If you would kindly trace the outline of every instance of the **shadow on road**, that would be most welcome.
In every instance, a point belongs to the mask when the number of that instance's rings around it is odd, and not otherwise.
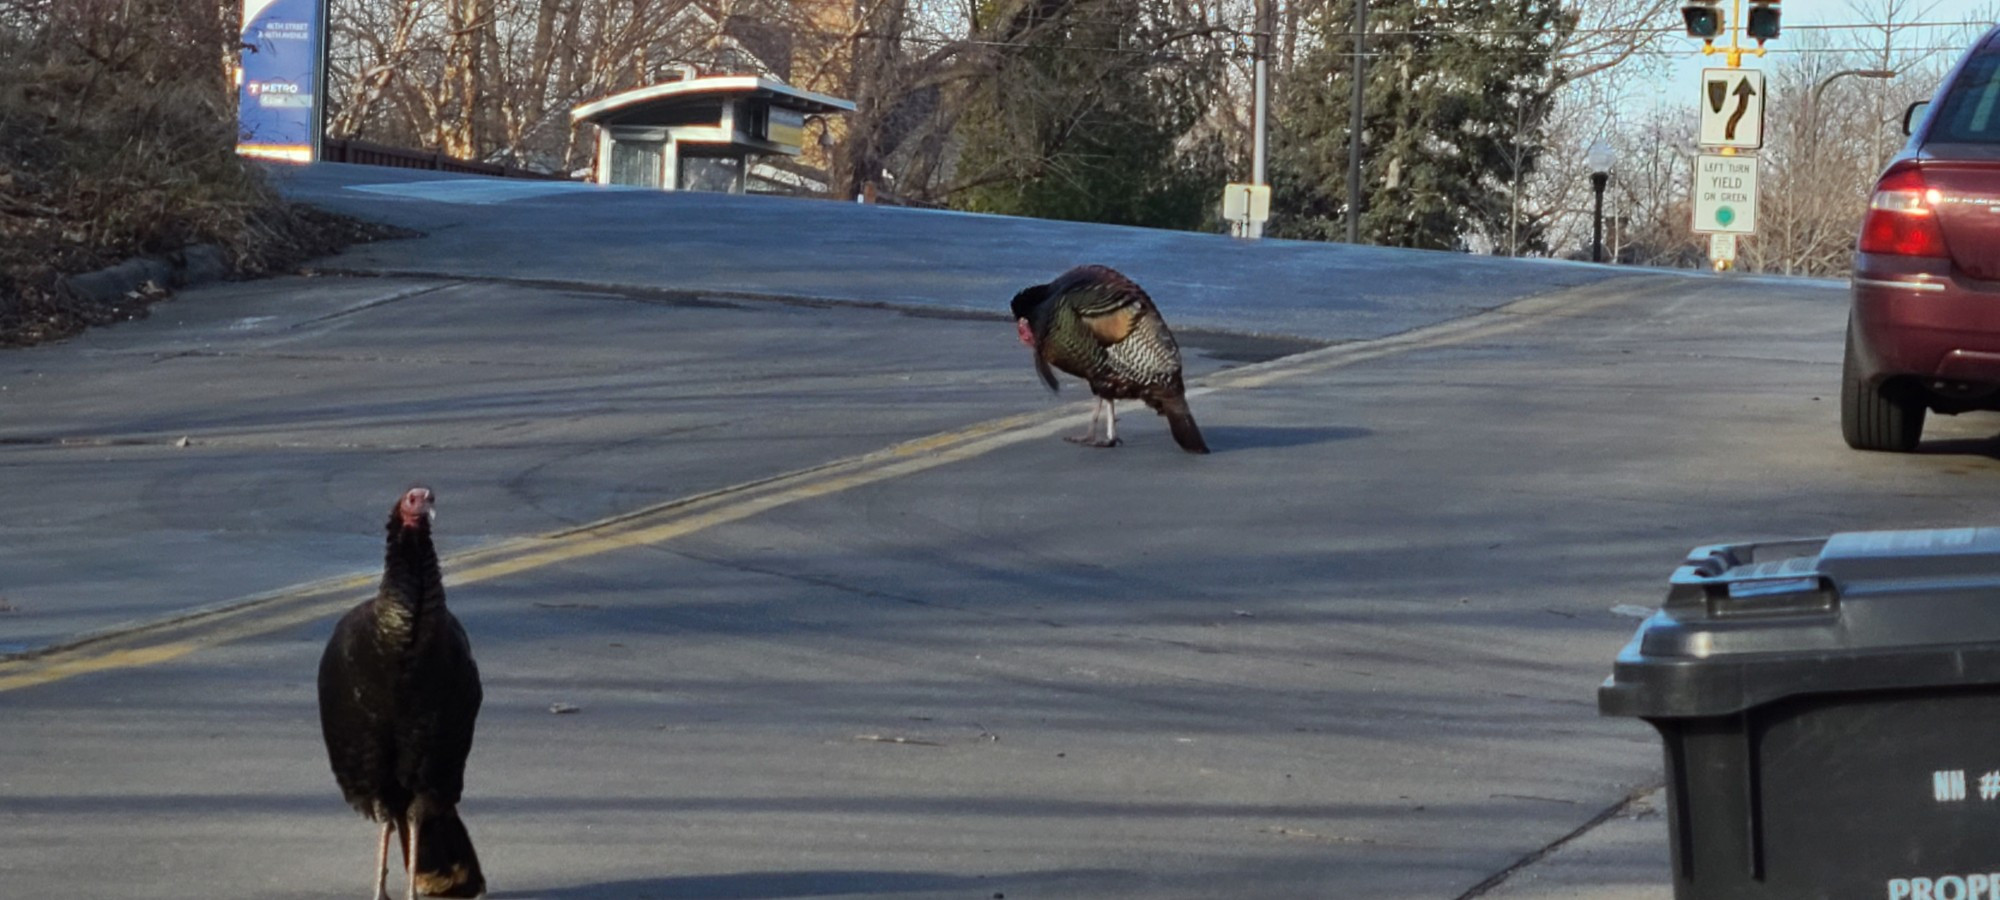
[[[1916,452],[1923,455],[1952,456],[1978,456],[2000,461],[2000,434],[1986,438],[1963,438],[1925,441],[1920,444]]]
[[[860,871],[754,872],[723,875],[669,877],[616,881],[537,891],[505,891],[489,895],[494,900],[705,900],[777,900],[791,898],[938,891],[969,891],[968,896],[1002,897],[1006,890],[1027,884],[1082,877],[1114,877],[1131,874],[1102,870],[1070,870],[987,877],[918,872]]]
[[[1293,427],[1271,426],[1204,426],[1202,430],[1213,453],[1220,454],[1244,450],[1286,448],[1355,439],[1373,434],[1369,429],[1337,426],[1313,426]]]

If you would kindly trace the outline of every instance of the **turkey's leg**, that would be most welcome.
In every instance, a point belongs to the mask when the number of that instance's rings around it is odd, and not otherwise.
[[[378,849],[378,863],[374,881],[374,887],[371,893],[371,900],[390,900],[386,890],[386,875],[390,840],[393,828],[393,820],[383,822]]]
[[[1098,396],[1094,409],[1089,431],[1084,436],[1065,438],[1071,442],[1099,448],[1116,446],[1119,442],[1115,435],[1115,415],[1113,401]],[[1100,438],[1100,430],[1104,434]]]
[[[1090,445],[1096,442],[1103,410],[1103,398],[1095,398],[1092,417],[1087,432],[1080,436],[1066,438],[1069,442],[1081,444]]]
[[[417,868],[416,863],[418,859],[420,830],[419,825],[421,814],[412,814],[407,819],[409,842],[407,862],[408,876],[408,887],[407,900],[417,900]]]

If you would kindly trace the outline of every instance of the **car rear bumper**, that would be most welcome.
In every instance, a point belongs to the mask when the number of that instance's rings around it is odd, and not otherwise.
[[[1861,269],[1852,278],[1853,324],[1856,356],[1865,378],[1872,383],[1905,375],[1932,381],[2000,384],[2000,290],[1988,291],[1969,288],[1949,275],[1918,271],[1873,271]]]

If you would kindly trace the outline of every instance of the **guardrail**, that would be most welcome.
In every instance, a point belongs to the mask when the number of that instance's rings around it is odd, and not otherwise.
[[[460,159],[432,151],[414,150],[349,139],[327,139],[322,142],[322,161],[426,170],[548,180],[571,180],[563,175],[538,172],[514,166]]]

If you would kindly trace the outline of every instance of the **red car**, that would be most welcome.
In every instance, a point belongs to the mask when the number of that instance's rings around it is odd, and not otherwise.
[[[1881,175],[1861,226],[1852,279],[1852,305],[1844,360],[1841,418],[1845,441],[1855,449],[1906,452],[1917,448],[1926,414],[2000,409],[2000,27],[1979,39],[1944,80],[1932,103],[1913,106],[1904,121],[1911,138]],[[1908,123],[1921,110],[1915,129]]]

